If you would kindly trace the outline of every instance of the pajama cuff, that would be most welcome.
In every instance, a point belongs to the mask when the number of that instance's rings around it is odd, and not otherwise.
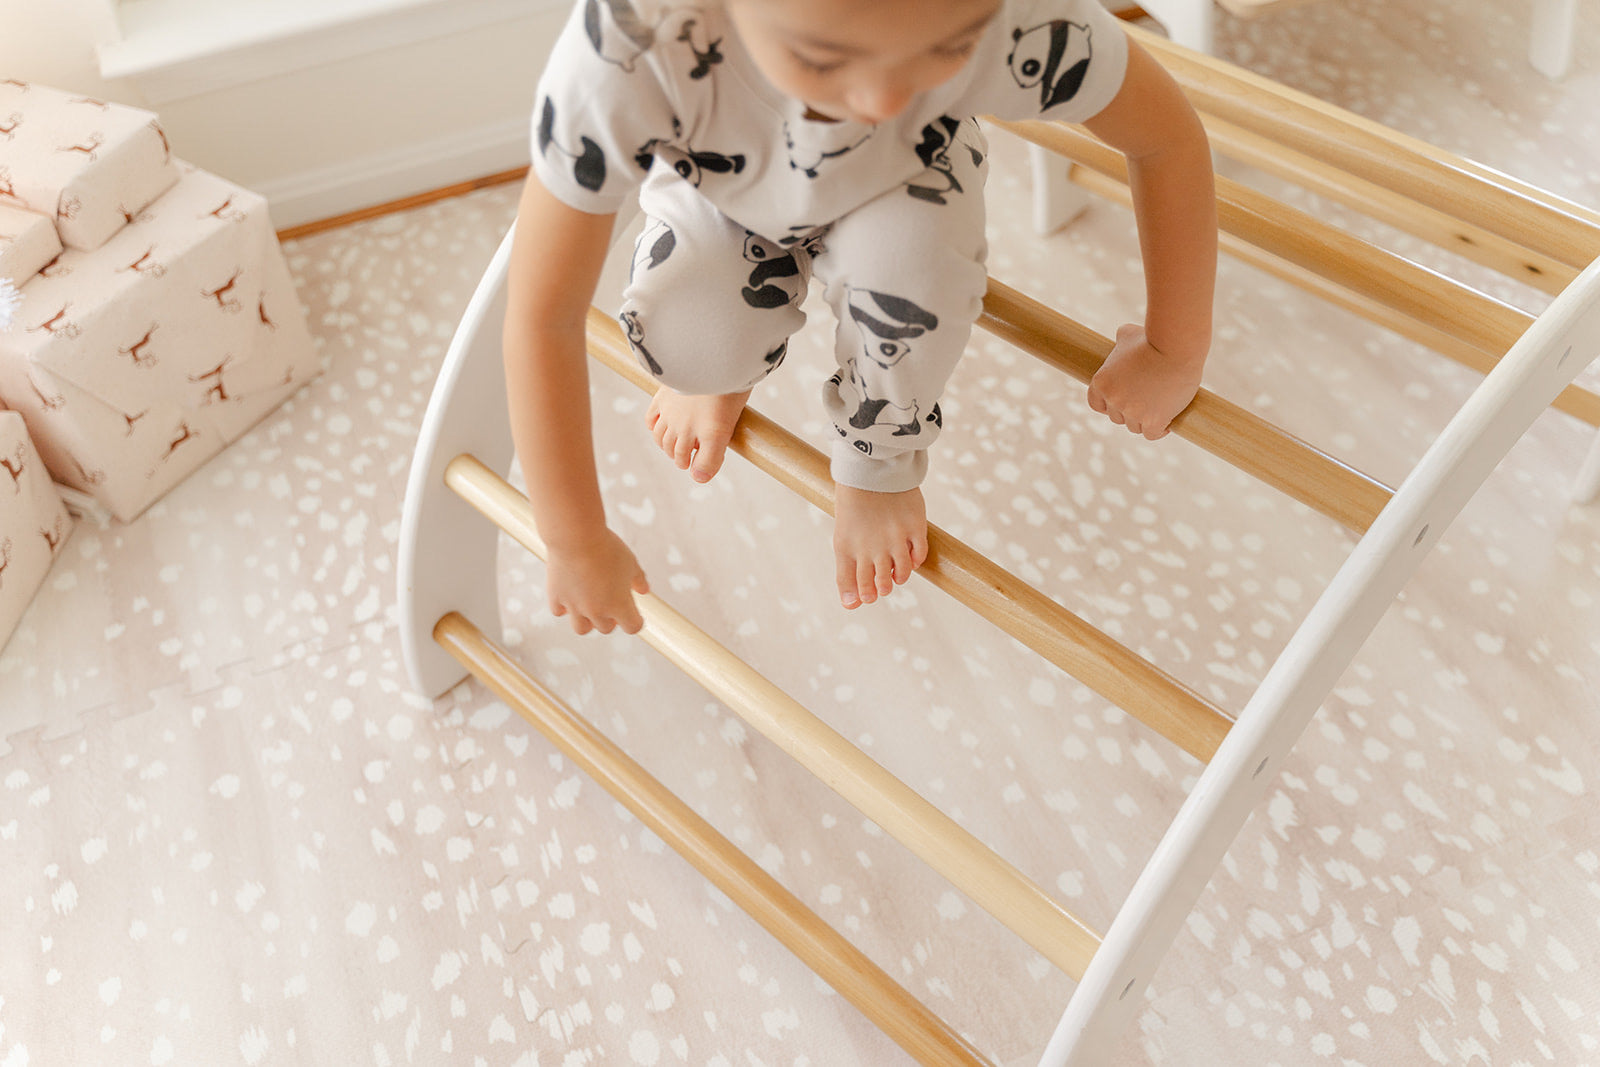
[[[831,475],[836,483],[864,490],[889,493],[906,491],[919,487],[925,476],[928,464],[926,450],[911,450],[880,458],[870,457],[857,450],[847,439],[835,443],[831,463]]]

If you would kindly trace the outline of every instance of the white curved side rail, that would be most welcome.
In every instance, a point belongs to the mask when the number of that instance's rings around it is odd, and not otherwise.
[[[466,451],[504,477],[514,454],[507,412],[501,344],[507,273],[514,227],[506,235],[477,286],[455,331],[422,421],[403,502],[397,572],[402,649],[409,678],[418,692],[434,698],[467,676],[459,663],[432,639],[433,627],[444,614],[456,610],[497,638],[499,611],[496,577],[496,551],[499,531],[445,485],[444,470],[449,461]]]
[[[1041,1059],[1041,1067],[1099,1067],[1111,1061],[1120,1035],[1143,1000],[1149,981],[1227,849],[1274,777],[1277,767],[1424,556],[1511,447],[1564,387],[1600,352],[1600,261],[1594,262],[1547,308],[1444,428],[1332,580],[1273,665],[1176,816],[1105,935]]]

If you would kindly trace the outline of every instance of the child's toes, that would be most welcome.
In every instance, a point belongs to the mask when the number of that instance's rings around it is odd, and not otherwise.
[[[836,558],[836,584],[841,604],[847,609],[854,609],[861,604],[856,578],[854,562],[843,558]]]
[[[703,443],[696,453],[692,468],[692,476],[696,482],[703,483],[708,482],[720,469],[726,457],[726,442],[719,439],[707,443]]]

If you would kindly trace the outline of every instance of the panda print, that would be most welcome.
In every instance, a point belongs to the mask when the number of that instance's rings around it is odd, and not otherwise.
[[[983,159],[982,152],[958,141],[956,135],[962,123],[949,116],[944,116],[923,128],[916,150],[918,157],[929,171],[906,183],[907,191],[912,197],[941,205],[947,204],[949,194],[962,194],[965,190],[955,175],[949,152],[959,145],[969,151],[974,167],[979,166]]]
[[[847,304],[850,316],[862,334],[864,355],[882,368],[890,369],[912,350],[909,342],[937,328],[938,318],[908,299],[861,288],[850,287],[847,291]]]
[[[698,31],[702,28],[698,19],[690,18],[685,21],[675,41],[685,44],[694,59],[694,63],[688,75],[691,80],[699,80],[704,78],[710,73],[714,66],[723,62],[723,56],[720,51],[721,39],[706,41]]]
[[[869,430],[876,426],[893,427],[893,437],[915,436],[921,433],[921,420],[918,407],[914,401],[907,405],[896,405],[885,399],[872,397],[857,373],[856,363],[853,359],[843,372],[835,373],[830,380],[837,389],[842,400],[855,409],[849,420],[850,427],[859,431]],[[865,454],[871,455],[871,442],[854,438],[853,445]],[[929,421],[937,421],[938,415],[932,415]],[[846,432],[841,428],[836,428],[843,437]]]
[[[1092,52],[1090,27],[1063,20],[1055,20],[1027,30],[1013,29],[1013,48],[1007,60],[1012,76],[1021,88],[1038,90],[1041,112],[1074,98],[1088,71]]]
[[[746,261],[755,265],[741,291],[744,302],[752,308],[764,309],[788,306],[799,298],[802,281],[800,267],[794,255],[755,233],[746,230],[743,254]]]
[[[642,171],[648,172],[654,163],[656,156],[664,149],[671,153],[664,156],[679,176],[697,189],[706,174],[737,174],[743,172],[747,158],[742,154],[727,155],[699,150],[680,142],[684,141],[681,122],[674,116],[673,123],[674,136],[670,139],[653,138],[637,150],[634,160]]]
[[[584,0],[584,30],[597,55],[631,73],[639,57],[655,43],[656,35],[654,28],[643,23],[627,0]]]
[[[654,25],[647,24],[626,0],[584,0],[584,30],[596,55],[630,73],[634,72],[639,58],[672,31],[666,26],[675,16],[682,19],[678,32],[671,40],[686,46],[691,61],[687,76],[694,81],[705,78],[715,66],[723,61],[720,39],[708,40],[700,19],[687,12],[681,14],[667,13]]]
[[[792,170],[798,170],[809,179],[817,179],[824,165],[853,151],[871,138],[874,129],[870,127],[863,136],[855,142],[833,150],[826,150],[801,146],[795,139],[792,128],[786,120],[783,126],[784,137],[789,156],[789,164]]]
[[[622,313],[618,319],[636,356],[655,377],[660,378],[664,372],[662,367],[644,344],[644,331],[637,312],[629,310]]]
[[[668,259],[676,247],[677,240],[676,235],[669,225],[660,219],[650,219],[636,243],[629,276],[630,283],[641,273],[658,267]]]
[[[556,140],[557,117],[553,100],[547,95],[543,102],[537,136],[540,154],[548,159],[552,150],[569,161],[574,178],[580,187],[591,192],[598,192],[606,182],[606,166],[604,152],[596,142],[587,137],[579,136],[579,150],[574,153]]]
[[[871,389],[858,370],[862,358],[884,371],[896,367],[912,350],[911,342],[926,335],[938,326],[938,318],[910,300],[863,288],[850,287],[846,291],[848,312],[861,334],[862,355],[850,359],[843,370],[831,379],[846,407],[854,409],[848,420],[851,428],[862,432],[877,427],[892,427],[894,437],[918,436],[925,421],[938,425],[941,420],[937,405],[924,417],[916,403],[898,404],[872,394]],[[871,442],[853,439],[854,447],[866,454],[871,455]]]

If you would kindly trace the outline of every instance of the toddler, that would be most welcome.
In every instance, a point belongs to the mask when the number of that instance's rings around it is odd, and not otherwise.
[[[647,223],[637,245],[620,317],[636,357],[660,383],[647,419],[660,448],[700,483],[715,476],[751,389],[782,362],[809,280],[815,276],[837,318],[836,369],[821,398],[834,427],[836,586],[847,610],[887,595],[927,558],[927,525],[920,483],[942,422],[938,399],[978,316],[986,283],[983,199],[987,148],[974,115],[1077,121],[1128,157],[1148,290],[1144,325],[1125,325],[1087,394],[1091,406],[1131,431],[1156,440],[1196,393],[1210,340],[1217,229],[1208,144],[1197,118],[1171,79],[1095,0],[579,0],[540,81],[534,117],[534,162],[520,202],[510,268],[504,351],[513,435],[540,530],[548,546],[549,606],[579,633],[641,628],[631,592],[648,589],[637,559],[605,523],[591,438],[584,325],[618,209],[635,188]]]

